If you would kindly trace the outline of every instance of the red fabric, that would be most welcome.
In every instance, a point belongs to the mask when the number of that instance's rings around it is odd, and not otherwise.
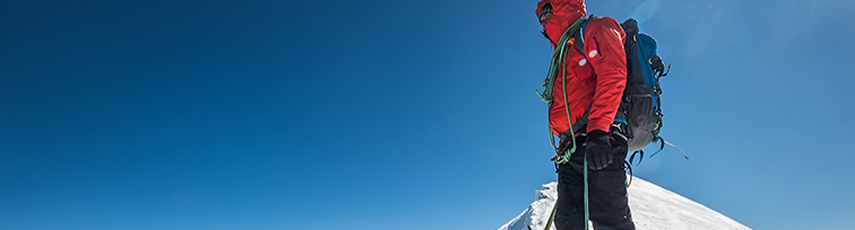
[[[565,110],[564,89],[565,81],[567,84],[567,95],[569,111],[573,122],[583,116],[590,107],[589,122],[586,128],[588,132],[595,130],[609,131],[609,127],[613,121],[620,103],[626,82],[626,61],[625,52],[623,47],[625,34],[617,21],[612,18],[604,17],[597,17],[590,20],[585,28],[584,35],[584,54],[574,47],[570,47],[567,59],[566,78],[562,79],[564,73],[560,73],[554,85],[553,92],[554,101],[550,104],[549,113],[549,123],[554,134],[559,135],[570,127]],[[553,17],[543,26],[554,47],[564,32],[575,20],[585,15],[585,6],[583,0],[544,0],[539,2],[536,13],[538,15],[544,3],[550,3],[553,8]]]

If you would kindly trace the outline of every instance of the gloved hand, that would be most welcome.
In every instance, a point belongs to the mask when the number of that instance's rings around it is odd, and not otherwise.
[[[600,130],[593,130],[595,131],[588,132],[585,150],[588,166],[592,170],[600,170],[613,163],[613,152],[608,133]]]
[[[558,146],[556,150],[556,156],[552,160],[559,164],[562,164],[568,162],[572,153],[568,153],[567,151],[572,149],[574,144],[572,139],[568,133],[564,133],[559,136],[560,140]]]

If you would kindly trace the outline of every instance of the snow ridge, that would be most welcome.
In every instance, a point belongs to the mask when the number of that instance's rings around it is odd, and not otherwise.
[[[635,225],[637,230],[655,229],[660,230],[682,230],[686,229],[709,230],[731,229],[736,230],[745,230],[749,228],[705,206],[639,178],[633,176],[631,185],[629,189],[629,201]],[[528,226],[535,230],[542,230],[545,226],[557,196],[557,181],[542,185],[541,189],[537,191],[535,200],[528,208],[515,218],[498,229],[500,230],[529,230]]]

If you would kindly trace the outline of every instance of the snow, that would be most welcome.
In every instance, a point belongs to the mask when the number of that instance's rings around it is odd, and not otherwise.
[[[629,189],[629,203],[637,230],[646,230],[650,229],[663,230],[681,230],[690,229],[694,230],[751,229],[705,206],[637,177],[633,177]],[[536,191],[536,200],[524,211],[514,219],[502,226],[498,230],[528,230],[529,225],[533,230],[542,230],[545,226],[557,196],[556,192],[557,182],[553,182],[543,185],[541,190]]]

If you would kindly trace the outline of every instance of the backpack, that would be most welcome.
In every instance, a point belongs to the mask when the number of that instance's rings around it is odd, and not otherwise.
[[[631,163],[636,153],[640,153],[643,159],[643,149],[653,143],[658,141],[662,142],[661,151],[667,142],[658,135],[663,126],[662,119],[661,98],[662,90],[659,83],[659,79],[667,75],[670,70],[670,63],[666,72],[660,57],[656,53],[656,40],[648,34],[640,33],[637,20],[631,18],[620,24],[626,34],[626,40],[624,45],[627,61],[627,82],[618,111],[615,117],[615,125],[618,129],[618,134],[626,137],[629,152],[633,152]],[[584,28],[591,17],[579,19],[579,26],[571,26],[566,33],[574,40],[574,47],[584,53]],[[579,130],[587,124],[588,120],[587,113],[573,125],[572,130]],[[544,87],[551,87],[555,80],[555,76],[548,76],[544,83]],[[544,101],[548,100],[546,90],[541,96]],[[553,63],[557,63],[555,59],[557,55],[553,55]]]
[[[620,24],[626,34],[626,41],[624,46],[627,58],[627,80],[626,87],[616,120],[627,124],[626,134],[628,139],[628,151],[633,152],[640,152],[650,144],[661,140],[662,145],[660,149],[664,148],[665,141],[658,135],[663,125],[662,118],[661,99],[662,89],[659,83],[659,79],[667,75],[670,71],[670,63],[666,72],[661,58],[656,53],[657,44],[655,39],[646,33],[639,33],[639,28],[636,20],[631,18]]]

